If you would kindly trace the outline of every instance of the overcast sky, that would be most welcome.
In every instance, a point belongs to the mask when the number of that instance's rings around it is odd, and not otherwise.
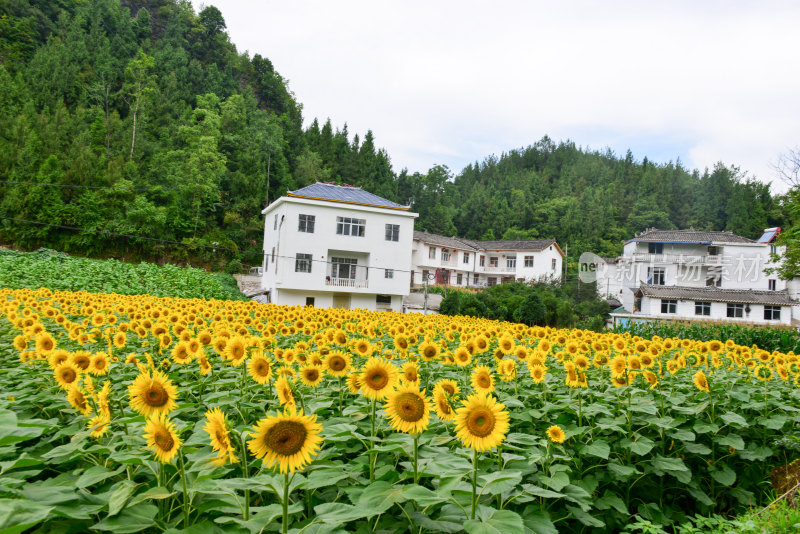
[[[413,1],[300,1],[192,0],[196,10],[215,4],[224,16],[231,40],[239,50],[268,57],[302,104],[306,126],[315,117],[339,127],[347,123],[350,134],[373,131],[377,146],[386,148],[395,169],[424,172],[435,164],[447,164],[455,174],[469,163],[534,143],[545,135],[593,149],[610,149],[622,156],[629,147],[638,161],[645,157],[662,164],[679,158],[685,167],[703,169],[718,161],[737,166],[765,183],[776,179],[771,166],[781,153],[800,144],[800,2],[794,1],[541,2]],[[775,180],[773,190],[783,191],[787,187]]]

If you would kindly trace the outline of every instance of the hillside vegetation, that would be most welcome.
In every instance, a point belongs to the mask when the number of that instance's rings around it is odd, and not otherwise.
[[[526,148],[478,161],[459,172],[435,164],[424,174],[393,169],[389,154],[377,146],[372,131],[359,135],[316,118],[304,129],[302,107],[263,50],[251,57],[231,44],[222,12],[211,4],[196,14],[189,2],[174,0],[62,0],[14,0],[0,3],[0,241],[31,249],[40,246],[98,256],[116,255],[154,260],[222,265],[234,259],[253,265],[261,264],[262,207],[287,191],[323,179],[358,185],[395,201],[409,204],[421,214],[416,227],[433,232],[475,238],[547,237],[569,246],[572,257],[587,249],[603,254],[619,253],[622,240],[650,226],[731,230],[751,238],[784,218],[767,187],[725,163],[704,171],[687,170],[678,161],[665,164],[582,148],[569,141],[556,142],[546,137]],[[222,247],[219,251],[148,241],[136,236]],[[133,236],[109,241],[108,232]]]

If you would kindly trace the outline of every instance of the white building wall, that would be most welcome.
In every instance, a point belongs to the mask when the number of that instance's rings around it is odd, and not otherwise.
[[[414,212],[288,197],[283,197],[265,209],[265,228],[264,249],[266,257],[263,284],[270,292],[272,302],[280,304],[305,305],[305,296],[315,296],[315,306],[333,306],[333,293],[347,293],[353,295],[350,307],[363,307],[376,310],[375,294],[394,295],[392,309],[400,310],[402,297],[409,293]],[[355,258],[357,262],[356,279],[351,287],[334,286],[331,276],[331,257]],[[349,236],[336,234],[338,216],[366,220],[364,236]],[[312,254],[311,272],[296,272],[297,253]],[[315,216],[314,233],[300,232],[298,228],[300,214]],[[399,241],[390,241],[385,238],[385,224],[399,225]],[[392,271],[392,278],[385,278],[387,269]],[[275,251],[274,262],[272,252],[274,247]]]
[[[764,304],[750,304],[750,314],[745,312],[741,318],[731,318],[727,316],[728,305],[724,302],[711,302],[709,316],[695,315],[695,300],[677,300],[676,313],[661,313],[662,299],[657,298],[643,297],[641,314],[657,318],[676,320],[690,320],[727,321],[745,323],[764,324],[791,325],[792,306],[782,306],[780,320],[764,320]]]

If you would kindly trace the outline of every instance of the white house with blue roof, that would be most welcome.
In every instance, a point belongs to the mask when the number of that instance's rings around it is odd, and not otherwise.
[[[409,294],[414,220],[418,215],[410,211],[410,207],[401,205],[353,186],[324,183],[316,183],[284,195],[261,211],[265,216],[264,255],[262,286],[270,303],[337,308],[402,311],[402,299]]]

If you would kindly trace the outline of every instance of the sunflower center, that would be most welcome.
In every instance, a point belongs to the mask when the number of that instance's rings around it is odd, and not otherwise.
[[[387,374],[380,370],[371,373],[368,377],[368,383],[370,388],[377,390],[383,389],[388,383],[389,378]]]
[[[489,409],[483,408],[476,408],[466,417],[466,426],[470,434],[477,437],[484,437],[492,433],[495,426],[495,419],[494,415]]]
[[[63,370],[61,376],[63,381],[69,383],[73,382],[76,378],[77,376],[74,370],[68,368]]]
[[[310,369],[306,371],[306,379],[311,382],[315,381],[319,378],[319,374],[318,370],[314,369]]]
[[[444,384],[443,386],[442,384],[442,389],[447,392],[452,397],[455,393],[455,388],[450,384]]]
[[[305,426],[301,422],[284,420],[278,422],[269,429],[264,438],[265,445],[270,449],[279,455],[288,456],[294,455],[302,449],[305,444],[308,433]]]
[[[263,360],[256,363],[255,368],[256,374],[263,377],[267,376],[269,373],[269,365]]]
[[[406,422],[417,422],[424,416],[425,406],[423,399],[418,395],[411,393],[402,393],[395,399],[395,407],[399,418]]]
[[[75,358],[74,363],[79,367],[84,370],[88,368],[89,362],[88,358],[84,357],[77,357],[79,358]]]
[[[330,359],[329,366],[331,370],[335,371],[339,371],[343,370],[345,366],[345,362],[343,358],[339,357],[334,357]]]
[[[157,383],[153,383],[147,390],[145,394],[145,399],[147,404],[152,407],[159,407],[163,406],[168,402],[169,398],[168,394],[161,384]]]
[[[478,382],[481,387],[485,388],[489,387],[490,383],[489,378],[485,375],[480,375],[478,378]]]
[[[153,438],[154,442],[158,448],[164,451],[170,451],[174,445],[174,441],[172,436],[169,432],[163,431],[157,431]]]
[[[217,441],[221,446],[222,449],[226,450],[229,448],[227,435],[218,429],[215,432],[215,437]]]
[[[449,415],[452,411],[450,406],[449,403],[446,398],[440,398],[439,401],[439,409],[442,413],[447,414]]]

